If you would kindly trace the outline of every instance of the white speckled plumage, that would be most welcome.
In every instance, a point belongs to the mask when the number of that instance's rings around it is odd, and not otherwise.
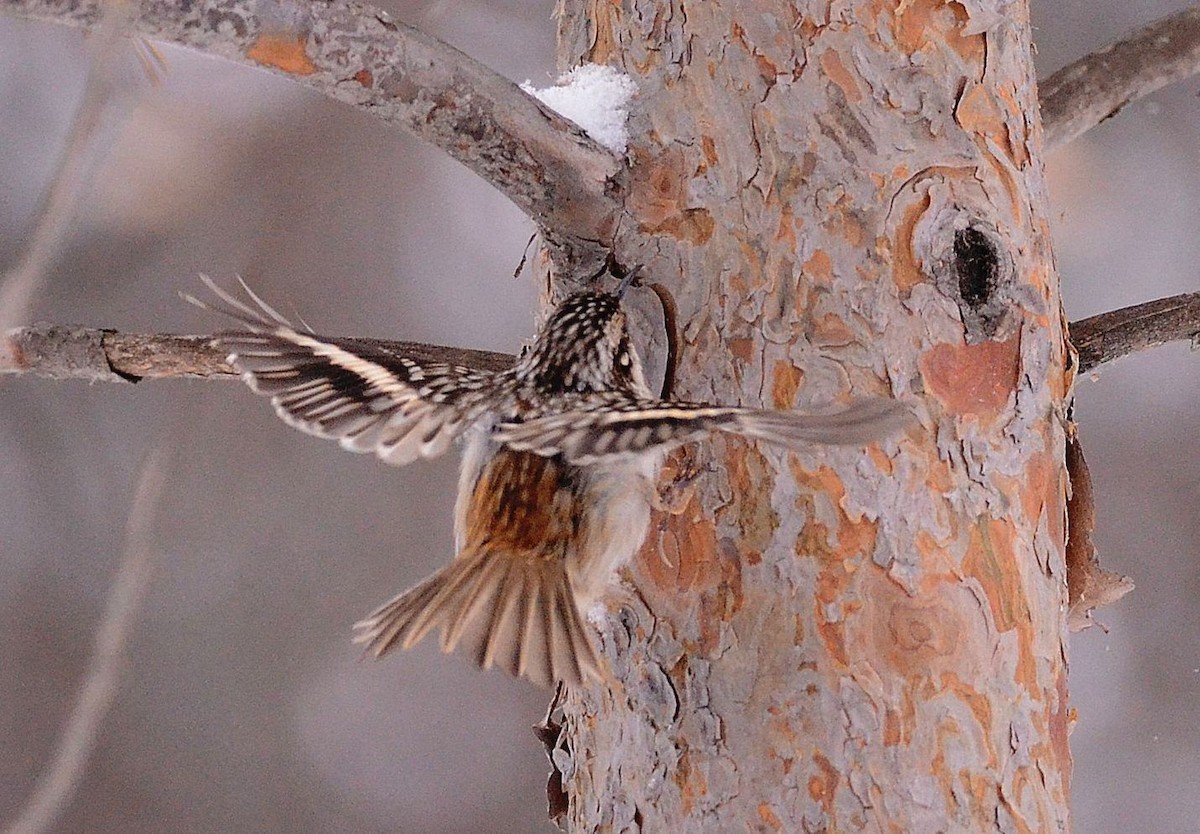
[[[591,627],[582,615],[601,598],[616,569],[633,555],[645,537],[658,469],[667,450],[717,430],[786,445],[813,443],[864,444],[896,431],[910,419],[907,409],[890,399],[861,400],[835,413],[811,414],[658,400],[649,391],[616,293],[582,292],[565,299],[512,370],[496,373],[416,360],[361,340],[324,337],[298,330],[250,292],[251,307],[203,279],[222,304],[190,301],[233,317],[249,329],[215,337],[253,389],[269,396],[282,419],[307,432],[336,439],[349,451],[372,452],[393,466],[442,454],[457,437],[466,439],[454,516],[456,555],[447,568],[384,604],[356,626],[356,638],[378,657],[396,646],[407,648],[439,628],[444,651],[463,650],[484,667],[495,665],[546,686],[560,680],[572,683],[600,672]]]

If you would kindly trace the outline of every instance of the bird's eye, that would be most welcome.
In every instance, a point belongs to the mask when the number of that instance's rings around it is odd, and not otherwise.
[[[621,352],[617,357],[617,362],[620,367],[628,369],[630,365],[630,359],[627,353]]]

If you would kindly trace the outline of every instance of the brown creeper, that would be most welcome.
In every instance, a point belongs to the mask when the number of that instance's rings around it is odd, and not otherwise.
[[[657,400],[647,387],[639,357],[631,343],[618,293],[580,292],[561,302],[514,368],[497,374],[444,364],[426,364],[359,340],[323,337],[299,330],[246,289],[256,306],[243,303],[204,279],[223,304],[215,307],[193,299],[193,303],[229,314],[250,331],[220,333],[215,339],[254,390],[270,396],[279,415],[294,426],[396,465],[439,455],[461,434],[466,440],[455,511],[456,557],[446,568],[388,602],[355,626],[356,638],[378,657],[397,646],[407,649],[438,628],[443,651],[465,650],[482,667],[496,666],[545,686],[560,680],[573,683],[598,670],[597,656],[586,614],[645,538],[660,463],[666,450],[718,430],[779,444],[864,444],[892,433],[908,421],[910,412],[895,400],[863,399],[836,413],[813,414]]]

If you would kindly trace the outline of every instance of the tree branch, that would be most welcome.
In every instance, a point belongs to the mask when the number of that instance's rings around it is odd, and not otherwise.
[[[1046,151],[1053,151],[1115,114],[1130,102],[1154,92],[1169,84],[1200,72],[1200,6],[1194,6],[1163,18],[1112,44],[1064,67],[1039,84]]]
[[[1174,341],[1196,338],[1200,333],[1200,292],[1178,295],[1105,313],[1071,323],[1069,327],[1070,337],[1079,354],[1079,373],[1085,373],[1101,365],[1132,353]]]
[[[88,170],[98,162],[97,151],[103,151],[96,142],[102,117],[111,113],[122,89],[118,72],[127,30],[130,7],[110,0],[103,0],[102,17],[98,24],[87,80],[53,176],[21,253],[14,265],[0,276],[0,333],[24,322],[32,299],[46,278],[47,268],[59,253],[88,178]]]
[[[143,463],[127,521],[124,551],[95,636],[93,649],[83,681],[51,763],[38,780],[33,794],[4,834],[41,834],[48,831],[67,806],[82,776],[102,723],[117,693],[125,647],[148,588],[154,555],[151,536],[152,522],[165,485],[167,446],[158,446]]]
[[[135,33],[283,74],[327,96],[350,104],[441,148],[492,184],[560,243],[592,246],[613,236],[620,204],[616,196],[623,162],[589,138],[581,129],[520,90],[518,86],[454,48],[371,7],[357,3],[296,0],[199,0],[185,4],[171,0],[143,0],[131,26]],[[93,29],[100,17],[101,0],[62,3],[51,0],[0,0],[0,13]]]
[[[136,382],[146,378],[236,378],[236,373],[225,361],[224,354],[211,345],[211,337],[165,334],[129,334],[107,329],[78,328],[42,324],[10,330],[0,352],[0,374],[30,374],[47,378],[115,382]],[[1200,335],[1200,293],[1178,295],[1094,316],[1070,324],[1070,335],[1079,355],[1080,373],[1086,373],[1106,363],[1135,352]],[[394,340],[359,339],[384,349],[425,361],[460,365],[482,370],[503,371],[511,367],[516,357],[502,353]]]
[[[224,353],[212,346],[210,336],[185,336],[166,334],[131,334],[101,329],[75,328],[42,324],[8,331],[5,350],[0,350],[0,374],[30,374],[53,379],[80,379],[96,382],[136,382],[146,378],[237,378],[236,372],[225,362]],[[424,361],[461,365],[481,370],[502,371],[512,366],[515,357],[506,354],[417,343],[370,339],[359,340]]]

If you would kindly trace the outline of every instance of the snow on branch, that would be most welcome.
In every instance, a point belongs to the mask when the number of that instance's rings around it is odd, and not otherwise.
[[[371,7],[342,0],[198,0],[186,4],[169,0],[143,0],[131,25],[132,33],[280,73],[329,97],[345,102],[431,142],[473,170],[503,193],[542,228],[561,241],[606,241],[612,236],[619,207],[615,181],[625,166],[622,160],[592,140],[576,126],[498,74],[450,46]],[[98,24],[103,0],[63,3],[52,0],[0,0],[0,14],[90,28]]]
[[[584,129],[597,143],[617,154],[625,154],[629,138],[627,124],[629,102],[638,90],[633,79],[611,66],[592,64],[584,64],[561,76],[556,86],[538,90],[528,81],[521,85],[522,89]]]
[[[1064,67],[1039,84],[1046,150],[1053,151],[1115,114],[1129,103],[1152,93],[1170,84],[1200,72],[1200,5],[1167,16],[1110,45]]]

